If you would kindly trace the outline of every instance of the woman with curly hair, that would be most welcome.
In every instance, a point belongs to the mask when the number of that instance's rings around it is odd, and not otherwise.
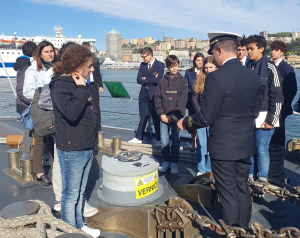
[[[211,72],[215,71],[218,68],[213,56],[208,56],[204,61],[202,71],[197,78],[193,86],[192,104],[195,111],[197,114],[201,109],[201,101],[205,83],[206,75]],[[211,170],[210,160],[208,151],[207,146],[207,140],[209,135],[208,131],[208,127],[203,127],[205,128],[201,128],[197,129],[197,137],[196,141],[197,143],[196,154],[198,166],[198,171],[196,175],[197,176],[207,172],[210,172]]]
[[[93,53],[86,48],[79,45],[75,44],[68,47],[60,57],[60,59],[54,67],[54,76],[49,85],[52,100],[55,119],[57,141],[56,145],[59,162],[61,168],[62,184],[61,213],[62,220],[80,229],[93,237],[98,237],[100,234],[100,230],[87,227],[83,220],[83,206],[84,202],[83,195],[86,187],[87,181],[93,158],[93,147],[97,144],[98,124],[97,111],[89,89],[86,85],[86,81],[89,77],[91,72],[93,72]]]

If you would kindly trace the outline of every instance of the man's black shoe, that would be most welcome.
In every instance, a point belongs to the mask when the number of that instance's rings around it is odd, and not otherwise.
[[[45,188],[52,188],[52,183],[49,178],[45,175],[43,175],[39,178],[36,178],[37,183],[42,187]]]

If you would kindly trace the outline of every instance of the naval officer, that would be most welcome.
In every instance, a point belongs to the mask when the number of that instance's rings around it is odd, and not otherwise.
[[[260,104],[260,98],[262,87],[260,80],[253,72],[242,65],[237,57],[237,42],[243,38],[239,35],[226,32],[214,32],[208,34],[210,41],[210,47],[208,54],[213,55],[217,64],[220,68],[216,71],[209,73],[206,78],[202,101],[201,102],[201,109],[197,114],[181,119],[177,124],[180,129],[186,129],[190,131],[194,129],[210,126],[208,144],[211,161],[212,170],[216,183],[216,187],[222,208],[222,213],[221,217],[228,226],[236,225],[248,229],[251,216],[251,198],[248,183],[248,171],[251,165],[250,157],[255,153],[254,134],[253,129],[255,117],[257,117]]]

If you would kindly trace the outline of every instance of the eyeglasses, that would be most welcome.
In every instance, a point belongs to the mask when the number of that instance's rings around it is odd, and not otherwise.
[[[144,59],[148,56],[150,55],[145,55],[147,56],[140,56]]]

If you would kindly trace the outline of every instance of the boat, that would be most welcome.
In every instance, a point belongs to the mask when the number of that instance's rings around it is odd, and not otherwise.
[[[22,50],[20,49],[26,41],[31,41],[37,44],[45,40],[51,42],[54,46],[56,48],[60,49],[63,44],[70,41],[74,42],[78,44],[82,44],[84,42],[89,42],[91,45],[91,50],[96,53],[96,39],[92,38],[83,38],[80,34],[76,38],[66,37],[63,34],[62,27],[57,25],[54,26],[55,36],[53,37],[48,37],[43,35],[41,36],[27,37],[25,36],[21,37],[17,37],[15,32],[15,36],[9,36],[4,34],[0,35],[0,54],[2,58],[4,64],[10,77],[16,77],[16,71],[12,68],[14,63],[15,63],[17,58],[22,55]],[[7,77],[7,76],[0,59],[0,77]],[[99,57],[100,64],[104,62],[104,59],[101,57]]]

